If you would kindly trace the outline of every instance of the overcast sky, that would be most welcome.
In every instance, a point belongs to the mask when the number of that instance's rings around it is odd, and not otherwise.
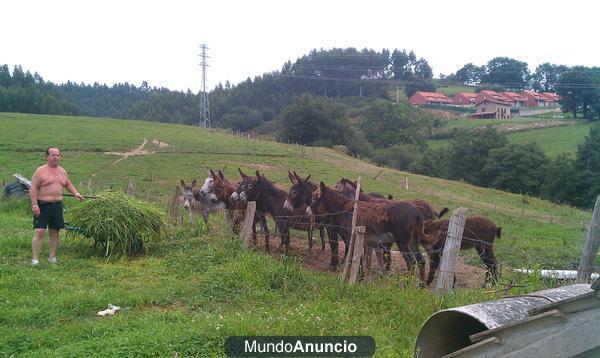
[[[62,0],[3,0],[0,4],[0,64],[21,65],[25,71],[37,72],[45,79],[59,84],[67,81],[108,83],[127,82],[139,86],[144,79],[152,86],[197,92],[201,87],[200,44],[208,44],[209,65],[207,77],[207,89],[229,80],[233,84],[258,75],[280,69],[286,61],[294,61],[312,49],[339,47],[370,48],[380,52],[383,48],[412,50],[420,57],[424,57],[432,67],[435,77],[454,72],[469,62],[482,66],[495,56],[508,56],[528,63],[531,71],[542,62],[570,65],[600,66],[600,24],[597,18],[600,6],[594,1],[573,0],[561,1],[506,0],[502,1],[367,0],[237,1],[194,1],[172,0],[165,1],[89,0],[72,1]]]

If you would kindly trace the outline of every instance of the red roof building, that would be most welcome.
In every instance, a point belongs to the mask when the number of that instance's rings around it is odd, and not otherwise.
[[[476,113],[470,116],[472,118],[479,118],[502,119],[507,119],[511,118],[511,111],[512,103],[500,100],[485,98],[475,104]]]
[[[528,90],[524,90],[521,94],[527,98],[526,105],[529,107],[540,107],[547,106],[548,104],[549,99],[541,94],[533,91]]]
[[[547,92],[542,92],[544,93],[540,94],[548,99],[547,103],[550,105],[557,105],[560,99],[560,96],[555,93]]]
[[[524,96],[515,92],[502,92],[501,95],[506,98],[510,101],[512,102],[514,108],[520,108],[521,106],[525,106],[526,101],[527,103],[527,98]]]
[[[451,104],[454,102],[445,95],[440,93],[434,92],[426,92],[418,91],[409,98],[409,102],[414,105],[438,104]]]
[[[503,96],[503,95],[492,90],[481,90],[477,95],[475,98],[475,103],[478,103],[484,100],[484,99],[488,99],[496,101],[507,102],[507,103],[512,106],[515,102],[513,100]]]
[[[457,105],[474,105],[475,103],[475,99],[477,95],[477,93],[467,92],[460,92],[462,93],[457,93],[452,99],[454,104]]]

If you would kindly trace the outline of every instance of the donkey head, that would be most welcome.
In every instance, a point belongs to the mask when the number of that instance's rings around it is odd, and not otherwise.
[[[288,191],[288,195],[284,203],[284,207],[286,211],[291,212],[300,207],[304,205],[309,205],[311,201],[311,197],[312,193],[316,188],[316,186],[309,182],[310,175],[304,179],[300,178],[294,170],[293,175],[290,171],[288,173],[293,185]]]
[[[317,189],[312,193],[310,205],[307,207],[306,214],[310,216],[313,215],[321,215],[326,213],[326,200],[325,196],[328,190],[331,190],[321,181]]]
[[[193,200],[194,190],[194,188],[196,184],[196,180],[194,179],[191,184],[191,185],[188,186],[183,180],[180,180],[181,186],[183,190],[183,195],[184,201],[183,206],[185,209],[189,209]]]

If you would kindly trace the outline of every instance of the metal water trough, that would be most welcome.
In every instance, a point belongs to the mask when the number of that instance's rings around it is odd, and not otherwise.
[[[503,299],[444,310],[433,314],[423,325],[417,339],[414,356],[419,357],[532,357],[570,357],[580,354],[585,357],[600,356],[600,344],[600,291],[593,291],[589,284],[576,284]]]

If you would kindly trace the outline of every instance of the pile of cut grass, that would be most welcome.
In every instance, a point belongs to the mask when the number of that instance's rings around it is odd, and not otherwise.
[[[120,192],[109,192],[100,193],[96,199],[86,201],[74,207],[68,214],[69,226],[68,235],[81,235],[94,241],[96,247],[99,243],[103,249],[104,256],[109,258],[128,256],[146,252],[148,244],[165,239],[167,232],[167,225],[162,211],[156,207]]]

